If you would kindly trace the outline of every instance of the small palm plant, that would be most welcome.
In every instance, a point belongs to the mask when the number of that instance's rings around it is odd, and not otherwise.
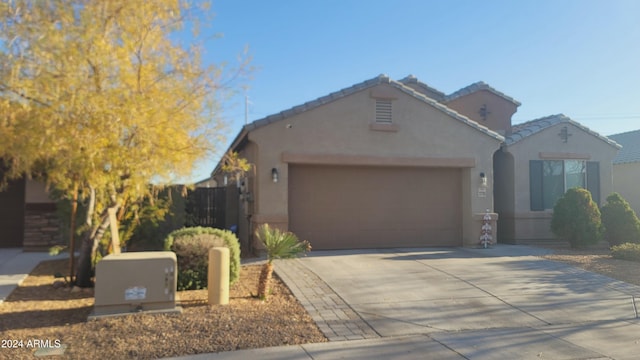
[[[269,290],[269,286],[273,271],[273,259],[280,259],[293,258],[301,254],[310,251],[311,247],[308,241],[300,241],[296,235],[290,232],[284,232],[279,229],[270,227],[268,224],[263,224],[257,229],[256,234],[258,238],[265,246],[267,253],[267,261],[262,268],[259,280],[257,297],[264,300],[267,296]]]

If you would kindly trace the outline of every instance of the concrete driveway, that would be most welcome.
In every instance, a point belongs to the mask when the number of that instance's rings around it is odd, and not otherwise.
[[[635,298],[640,295],[640,287],[615,280],[561,263],[540,259],[542,249],[504,245],[491,249],[397,249],[362,251],[314,251],[309,256],[292,262],[282,261],[276,264],[276,269],[331,340],[372,339],[404,339],[408,336],[424,337],[444,355],[453,351],[451,358],[495,359],[499,358],[566,359],[601,358],[632,359],[640,355],[640,323],[638,319]],[[425,347],[424,339],[419,341]]]

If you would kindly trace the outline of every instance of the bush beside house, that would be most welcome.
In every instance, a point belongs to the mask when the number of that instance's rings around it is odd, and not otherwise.
[[[619,245],[613,246],[611,249],[611,254],[613,258],[625,260],[636,261],[640,262],[640,244],[627,243]]]
[[[568,241],[572,248],[579,248],[588,246],[596,243],[601,239],[602,233],[601,215],[597,205],[592,199],[589,191],[582,188],[571,188],[558,200],[554,207],[551,222],[551,230],[561,240]]]
[[[191,227],[189,228],[184,228],[171,232],[166,238],[164,244],[164,249],[168,251],[173,251],[176,253],[178,265],[178,290],[193,290],[206,288],[207,284],[209,249],[213,247],[225,246],[229,248],[230,258],[230,269],[229,280],[231,285],[239,279],[240,265],[240,246],[237,237],[230,231],[213,228],[201,227]]]
[[[605,229],[604,234],[606,240],[613,246],[628,243],[640,243],[640,221],[628,202],[618,193],[613,193],[607,197],[607,201],[601,210],[601,215],[602,223]]]

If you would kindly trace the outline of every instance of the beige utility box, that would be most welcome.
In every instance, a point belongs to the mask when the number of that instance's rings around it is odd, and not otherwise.
[[[108,255],[96,264],[95,303],[93,317],[125,314],[142,311],[165,312],[181,312],[180,308],[176,306],[177,272],[176,254],[170,251],[159,251],[155,252],[134,252]]]

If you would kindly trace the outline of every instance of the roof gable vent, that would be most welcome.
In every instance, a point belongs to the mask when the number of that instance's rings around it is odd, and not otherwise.
[[[377,99],[376,102],[375,113],[376,111],[375,118],[375,123],[383,123],[388,124],[392,123],[392,100],[383,100]]]

